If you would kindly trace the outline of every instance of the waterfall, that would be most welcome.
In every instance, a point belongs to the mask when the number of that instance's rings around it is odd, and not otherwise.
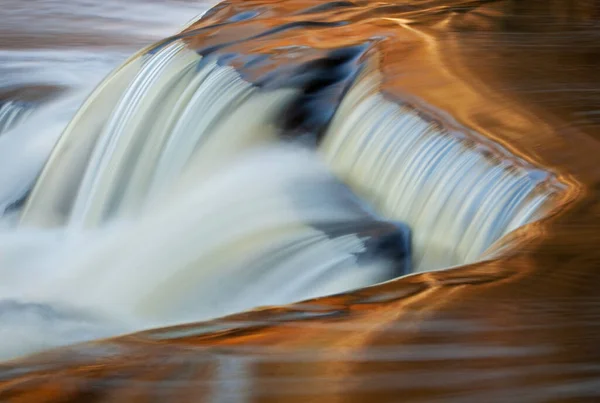
[[[336,293],[387,280],[407,272],[405,255],[399,259],[395,253],[403,247],[408,236],[403,228],[380,221],[366,209],[347,187],[336,180],[312,151],[292,145],[273,145],[245,153],[215,174],[199,180],[194,186],[182,187],[166,203],[154,206],[138,218],[121,220],[95,229],[54,228],[42,230],[29,228],[0,236],[3,252],[0,262],[0,274],[3,278],[0,293],[4,300],[32,303],[56,313],[57,319],[51,323],[53,335],[72,328],[76,318],[83,318],[87,335],[97,329],[116,329],[121,332],[211,318],[240,311],[258,305],[283,304],[307,298]],[[18,328],[35,326],[28,322],[11,326],[12,333],[21,334]]]
[[[299,89],[285,88],[264,90],[242,79],[239,73],[209,57],[203,58],[176,40],[128,61],[95,90],[63,133],[22,209],[18,225],[0,233],[3,253],[0,257],[2,314],[10,324],[6,335],[11,349],[22,350],[18,335],[46,326],[53,327],[47,340],[70,342],[156,326],[208,319],[263,305],[284,304],[308,298],[342,292],[385,281],[410,272],[410,233],[405,224],[384,220],[333,175],[314,150],[295,140],[283,140],[278,118],[297,98]],[[28,340],[31,349],[46,347],[45,342]],[[27,321],[19,322],[17,312],[27,312]]]
[[[333,171],[361,195],[373,203],[383,216],[406,222],[413,230],[413,266],[415,271],[433,270],[478,261],[492,244],[511,231],[539,217],[554,191],[545,184],[546,176],[536,171],[518,167],[510,162],[492,158],[465,140],[452,134],[436,123],[426,120],[411,107],[387,101],[378,91],[378,84],[374,74],[362,80],[347,94],[330,126],[320,150]]]
[[[303,97],[303,80],[289,80],[294,86],[258,86],[217,56],[194,53],[180,40],[169,40],[133,57],[113,73],[91,95],[62,134],[20,213],[18,225],[0,232],[1,309],[9,310],[11,347],[18,343],[19,327],[44,327],[49,311],[56,340],[68,342],[151,327],[208,319],[263,305],[282,304],[364,287],[415,271],[432,270],[472,262],[485,257],[485,251],[507,233],[539,217],[551,196],[543,177],[508,160],[493,158],[471,143],[424,118],[411,107],[387,100],[380,92],[375,74],[359,75],[337,109],[317,148],[289,137],[281,118]],[[29,312],[27,324],[19,323],[15,310]],[[313,98],[328,92],[311,89]]]
[[[275,140],[276,133],[273,121],[285,106],[291,102],[295,92],[291,89],[260,93],[250,84],[242,80],[232,68],[219,66],[213,61],[204,62],[198,54],[188,49],[180,42],[173,42],[152,53],[131,61],[105,81],[67,128],[42,174],[22,215],[22,224],[51,226],[62,225],[93,227],[111,217],[134,211],[167,192],[174,180],[187,175],[202,175],[201,171],[214,171],[241,148]],[[245,126],[243,131],[238,127],[241,121]]]

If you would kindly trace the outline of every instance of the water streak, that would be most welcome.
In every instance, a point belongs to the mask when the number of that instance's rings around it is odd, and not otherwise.
[[[484,155],[483,147],[475,148],[473,142],[457,136],[434,122],[426,120],[411,107],[390,102],[378,93],[378,83],[375,75],[371,75],[354,87],[342,103],[320,149],[334,172],[359,193],[374,203],[377,209],[385,216],[408,223],[413,228],[414,266],[417,272],[476,262],[493,243],[512,231],[540,217],[554,190],[544,185],[545,175],[536,177],[527,170],[516,166],[510,161],[504,161]]]

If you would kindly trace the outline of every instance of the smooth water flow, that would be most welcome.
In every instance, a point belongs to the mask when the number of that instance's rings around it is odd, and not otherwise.
[[[341,105],[320,149],[333,171],[367,200],[371,201],[384,216],[406,222],[414,230],[413,245],[413,266],[416,271],[433,270],[477,261],[492,244],[506,234],[539,217],[552,194],[553,190],[544,185],[545,175],[534,175],[531,171],[488,157],[468,143],[435,123],[427,121],[412,108],[391,102],[378,93],[378,84],[374,75],[363,80],[350,91]]]
[[[55,146],[24,205],[17,203],[28,192],[27,180],[4,186],[4,227],[0,237],[1,300],[0,309],[7,349],[0,352],[5,357],[51,346],[152,327],[213,318],[262,305],[282,304],[364,287],[415,271],[430,270],[477,261],[501,236],[539,216],[550,195],[528,172],[489,158],[408,107],[391,102],[379,94],[374,76],[362,75],[345,96],[318,147],[308,147],[298,139],[288,139],[280,121],[304,90],[300,87],[262,88],[243,79],[238,71],[210,56],[201,56],[176,39],[132,58],[101,84],[77,112]],[[38,173],[33,163],[28,177]],[[24,340],[21,335],[44,334]]]
[[[217,317],[261,305],[283,304],[313,297],[341,292],[392,279],[410,271],[410,231],[400,223],[388,224],[333,176],[315,152],[294,141],[282,141],[276,120],[295,97],[297,89],[261,90],[243,80],[234,70],[203,59],[176,41],[156,51],[128,62],[100,86],[73,119],[61,137],[22,210],[17,227],[3,234],[2,277],[0,292],[5,302],[7,352],[21,351],[141,329]],[[46,324],[53,337],[27,338],[26,346],[20,345],[20,334],[36,334]],[[27,321],[21,323],[14,311],[26,312]]]

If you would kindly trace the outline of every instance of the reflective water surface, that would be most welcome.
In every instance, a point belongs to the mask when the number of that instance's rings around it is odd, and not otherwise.
[[[347,1],[327,2],[304,0],[223,2],[178,35],[149,50],[151,56],[183,44],[221,73],[231,65],[245,82],[263,91],[292,94],[280,101],[286,112],[273,124],[293,139],[311,135],[332,170],[386,217],[411,223],[416,256],[433,256],[453,269],[420,273],[338,295],[314,299],[283,307],[263,308],[201,323],[169,327],[50,351],[0,365],[0,401],[301,401],[530,402],[578,402],[599,400],[600,350],[598,342],[599,283],[600,169],[597,163],[600,95],[598,68],[600,2],[592,1]],[[121,211],[118,203],[102,214],[91,215],[96,198],[84,192],[73,196],[74,209],[46,184],[43,178],[77,176],[51,158],[30,197],[24,201],[62,129],[93,85],[136,48],[169,33],[160,29],[176,19],[162,10],[201,10],[204,4],[145,2],[131,25],[115,17],[125,12],[117,5],[102,12],[114,25],[114,32],[99,32],[92,5],[53,6],[54,17],[70,19],[81,38],[55,28],[57,43],[17,21],[27,15],[15,5],[2,11],[19,15],[6,27],[4,68],[12,86],[27,88],[30,103],[39,103],[34,113],[65,114],[45,131],[24,129],[34,124],[32,117],[0,136],[3,163],[13,171],[0,177],[4,209],[6,226],[30,224],[51,227],[64,218],[91,225]],[[389,176],[368,173],[375,164],[403,164],[383,154],[394,146],[394,132],[414,134],[423,150],[410,160],[408,182],[374,182]],[[366,106],[355,127],[343,128],[361,110],[361,100],[346,113],[343,106],[365,81],[373,84],[358,96]],[[43,72],[24,74],[62,45],[61,58],[48,56]],[[444,192],[434,177],[457,180],[457,192]],[[492,215],[499,210],[524,218],[515,226]],[[422,197],[424,188],[446,201],[439,209]],[[65,132],[74,140],[86,135],[85,126],[74,126]],[[459,215],[467,199],[479,207],[473,215]],[[80,166],[100,181],[113,173]],[[193,164],[184,187],[207,166]],[[476,228],[453,227],[455,220],[481,222]],[[108,295],[111,287],[87,284],[93,292]],[[459,165],[445,164],[444,155],[461,157]],[[416,211],[437,212],[435,218],[410,216]],[[463,178],[442,174],[449,167],[463,173]],[[407,193],[414,195],[407,208],[400,201]],[[81,212],[76,208],[78,200],[91,200]],[[338,140],[345,146],[335,153],[328,152]],[[517,207],[507,193],[524,197]],[[93,300],[83,288],[76,299]],[[444,218],[447,226],[426,233]],[[22,262],[20,248],[9,262]],[[407,113],[414,119],[397,128]],[[80,71],[92,72],[95,79],[84,77]],[[229,155],[215,144],[211,150]],[[48,98],[69,104],[46,103]]]

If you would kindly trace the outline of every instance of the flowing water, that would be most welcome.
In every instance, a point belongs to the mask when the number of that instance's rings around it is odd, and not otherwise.
[[[126,5],[116,1],[99,3],[81,0],[66,3],[57,1],[3,2],[0,48],[0,209],[4,213],[0,220],[2,243],[1,268],[7,279],[2,282],[2,333],[4,341],[1,356],[8,357],[38,349],[42,346],[53,346],[115,333],[118,327],[108,331],[92,325],[75,315],[64,319],[65,332],[59,328],[53,336],[40,336],[40,332],[52,332],[57,326],[52,308],[27,299],[13,288],[19,284],[31,283],[36,276],[51,273],[60,262],[49,256],[57,256],[57,245],[69,251],[74,242],[88,245],[94,241],[76,241],[77,236],[63,235],[64,231],[16,230],[15,226],[23,200],[29,192],[62,132],[85,100],[102,79],[132,54],[155,41],[176,32],[192,19],[206,11],[211,3],[169,2],[130,2]],[[37,272],[26,272],[25,267],[33,269],[19,253],[44,261],[36,267]],[[22,275],[21,280],[12,284],[9,278]]]
[[[180,44],[169,45],[148,56],[132,60],[98,88],[76,115],[72,114],[90,90],[129,48],[117,46],[80,51],[67,63],[72,49],[30,50],[27,56],[11,49],[6,67],[15,78],[5,86],[17,88],[5,104],[5,177],[3,190],[2,277],[3,358],[42,348],[152,327],[217,317],[260,305],[276,305],[343,291],[387,280],[410,271],[409,229],[402,224],[388,224],[329,173],[325,164],[301,142],[279,142],[275,121],[299,91],[288,88],[263,94],[232,70],[219,67],[214,63],[199,64],[200,57]],[[19,108],[18,95],[40,85],[61,87],[62,94]],[[75,14],[67,17],[77,19],[97,13],[107,18],[129,12],[106,5],[88,10],[86,4],[76,4]],[[132,20],[133,35],[145,38],[162,31],[145,33],[146,20],[137,31]],[[140,2],[138,13],[151,16],[159,12]],[[64,12],[59,4],[51,5],[48,14]],[[177,17],[178,5],[161,6]],[[21,64],[28,57],[33,71],[28,73]],[[33,182],[47,159],[48,163],[33,187]],[[66,64],[72,72],[60,78]],[[166,18],[173,26],[182,18]],[[58,139],[69,118],[72,122]],[[51,25],[46,28],[53,33],[58,29]]]
[[[2,297],[5,303],[5,356],[29,349],[21,344],[22,334],[44,333],[44,340],[25,342],[32,348],[147,328],[217,317],[261,305],[283,304],[371,285],[413,271],[432,270],[476,261],[496,239],[535,218],[550,195],[532,176],[486,160],[485,156],[444,133],[416,114],[377,97],[372,77],[356,78],[316,150],[300,138],[284,140],[288,130],[279,123],[311,84],[271,89],[254,85],[210,55],[203,57],[176,40],[129,60],[96,89],[57,140],[57,133],[35,133],[43,113],[54,108],[69,109],[64,95],[39,106],[41,111],[7,111],[6,126],[23,125],[7,132],[20,148],[25,133],[47,145],[34,162],[29,162],[24,174],[14,176],[21,188],[5,186],[5,211],[9,212],[3,240]],[[21,199],[45,159],[47,163],[22,209],[10,205]],[[377,237],[387,240],[395,236],[398,259],[377,247]],[[363,202],[331,175],[319,156],[347,183],[365,197]],[[385,219],[408,223],[415,235],[412,243],[404,224],[385,225]],[[21,324],[13,309],[26,313],[28,320]],[[40,306],[57,316],[50,321]],[[111,54],[97,60],[109,65]],[[55,127],[64,125],[51,114]],[[87,86],[65,90],[82,92]],[[415,251],[410,263],[410,243]],[[73,106],[82,100],[73,96]],[[72,329],[75,319],[80,328]]]
[[[331,295],[287,308],[263,309],[208,323],[140,333],[123,339],[133,350],[119,350],[119,341],[50,354],[45,365],[77,368],[91,357],[129,357],[126,379],[141,379],[136,366],[154,364],[176,377],[184,376],[179,364],[199,359],[214,369],[215,383],[200,381],[192,395],[220,401],[248,401],[259,397],[306,396],[296,383],[307,380],[318,394],[336,399],[353,391],[360,394],[405,390],[419,402],[419,393],[463,400],[451,390],[467,388],[470,399],[483,398],[471,384],[476,379],[493,389],[523,372],[522,361],[555,356],[554,338],[535,344],[529,337],[544,327],[553,308],[543,308],[539,323],[528,324],[504,305],[509,297],[521,298],[518,284],[487,305],[468,304],[456,290],[490,282],[501,290],[506,278],[524,275],[540,261],[535,248],[549,218],[572,200],[576,188],[565,167],[539,140],[555,133],[521,110],[517,113],[479,87],[436,48],[443,42],[449,54],[461,54],[452,35],[495,26],[486,24],[506,12],[480,2],[384,3],[337,2],[311,6],[297,0],[219,5],[193,25],[186,24],[210,5],[191,1],[108,2],[31,0],[36,10],[9,1],[2,11],[0,54],[0,359],[14,358],[52,347],[144,330],[218,318],[263,306],[275,306]],[[438,361],[444,362],[430,392],[414,392],[428,386],[412,379]],[[237,347],[231,352],[206,358],[203,347],[187,355],[188,337],[193,345],[223,344]],[[445,364],[461,359],[474,361],[453,378]],[[521,391],[539,402],[554,392],[542,389]],[[398,363],[404,370],[385,375],[385,362]],[[455,301],[454,315],[434,308]],[[120,402],[134,397],[118,392],[110,397]],[[513,401],[501,392],[488,401]],[[373,384],[362,370],[374,367]],[[510,333],[510,339],[497,336],[498,328]],[[492,362],[514,359],[506,368]],[[136,343],[156,344],[155,349],[138,347]],[[535,136],[521,135],[534,126]],[[364,354],[351,346],[368,346]]]

